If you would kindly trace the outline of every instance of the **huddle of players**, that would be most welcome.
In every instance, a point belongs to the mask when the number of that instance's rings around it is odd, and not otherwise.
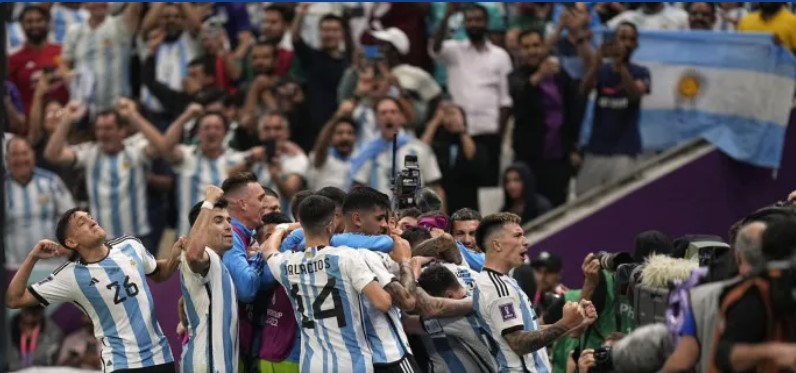
[[[314,194],[298,204],[298,223],[279,225],[259,249],[276,281],[286,289],[294,308],[301,335],[300,372],[419,372],[405,332],[422,335],[435,371],[549,372],[551,368],[544,348],[560,337],[592,323],[597,314],[590,302],[567,303],[562,319],[553,325],[539,325],[526,295],[507,273],[522,264],[528,245],[516,214],[500,213],[484,217],[476,232],[477,243],[487,253],[483,270],[479,273],[441,259],[429,265],[429,258],[412,255],[412,247],[388,225],[389,197],[370,188],[357,188],[348,195],[342,207],[347,232],[358,232],[348,224],[376,226],[394,241],[390,254],[340,245],[331,247],[332,238],[341,223],[337,205],[331,199]],[[177,241],[169,258],[156,261],[136,239],[127,237],[105,242],[105,232],[88,213],[71,209],[57,225],[58,242],[40,241],[9,285],[7,304],[15,308],[60,301],[73,302],[92,318],[97,338],[101,341],[104,371],[131,370],[146,372],[174,371],[172,353],[154,316],[154,304],[145,277],[163,281],[179,268],[191,338],[182,355],[182,372],[236,372],[238,368],[238,315],[235,285],[221,258],[232,245],[233,230],[221,188],[207,186],[204,201],[193,208],[188,216],[192,226],[188,237]],[[36,260],[71,252],[74,257],[46,279],[24,288]],[[304,250],[279,252],[284,238],[298,228],[304,233]],[[424,248],[444,250],[445,235],[428,241]]]

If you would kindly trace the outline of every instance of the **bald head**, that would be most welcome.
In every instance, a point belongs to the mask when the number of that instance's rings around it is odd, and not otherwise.
[[[766,228],[766,224],[759,221],[755,221],[741,227],[736,238],[734,245],[739,261],[739,271],[741,275],[745,275],[749,273],[753,270],[762,266],[764,262],[762,251],[762,235]]]

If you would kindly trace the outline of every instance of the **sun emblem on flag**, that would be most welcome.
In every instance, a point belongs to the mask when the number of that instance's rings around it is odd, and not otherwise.
[[[702,75],[695,70],[689,69],[682,74],[677,84],[677,95],[678,101],[683,101],[692,102],[704,91],[705,81]]]

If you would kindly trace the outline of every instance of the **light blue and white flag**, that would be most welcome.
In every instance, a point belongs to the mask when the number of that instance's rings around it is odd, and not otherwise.
[[[763,167],[778,168],[781,160],[785,134],[796,88],[796,58],[784,47],[774,44],[771,35],[754,33],[729,33],[705,31],[671,32],[640,32],[639,46],[632,58],[633,62],[647,67],[651,73],[652,93],[642,98],[640,129],[644,150],[663,150],[696,137],[703,137],[733,158]],[[590,136],[593,105],[590,100],[581,135],[585,144]]]

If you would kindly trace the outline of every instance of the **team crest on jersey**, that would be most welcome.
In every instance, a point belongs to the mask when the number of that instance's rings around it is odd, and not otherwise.
[[[507,321],[516,318],[516,313],[513,304],[509,303],[509,304],[500,305],[499,308],[503,321]]]
[[[128,161],[123,161],[122,164],[122,168],[125,170],[129,170],[132,166],[132,164]]]
[[[43,194],[38,196],[37,201],[40,205],[43,205],[49,202],[49,196]]]

